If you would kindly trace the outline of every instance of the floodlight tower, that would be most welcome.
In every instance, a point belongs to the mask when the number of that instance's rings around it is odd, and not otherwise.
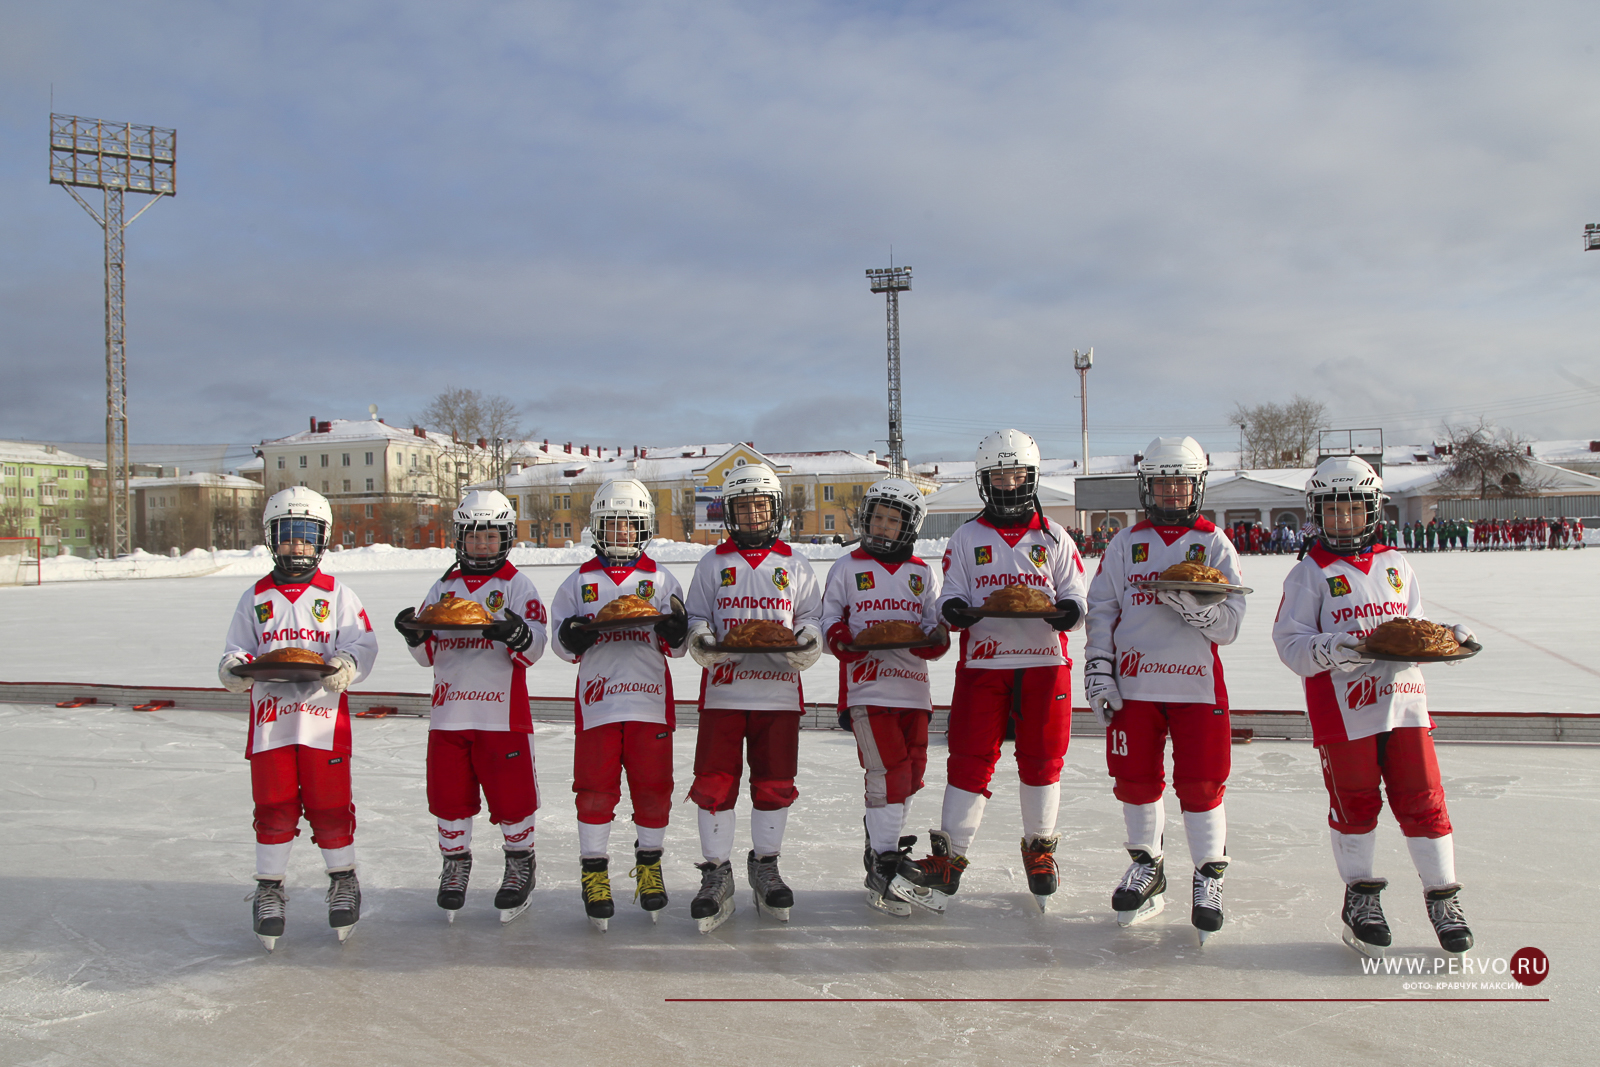
[[[1086,352],[1082,353],[1075,349],[1073,355],[1074,366],[1080,378],[1081,419],[1082,441],[1082,464],[1081,473],[1087,475],[1089,471],[1089,442],[1087,424],[1087,374],[1093,363],[1094,351],[1092,345]]]
[[[1585,225],[1584,236],[1584,251],[1600,250],[1600,224],[1592,223]]]
[[[911,290],[912,267],[906,266],[866,270],[872,293],[885,293],[887,297],[887,338],[888,360],[889,427],[888,448],[892,473],[897,476],[902,474],[904,463],[904,446],[902,429],[900,347],[898,316],[898,293]]]
[[[175,131],[171,129],[110,122],[51,113],[49,183],[61,185],[104,231],[107,485],[107,527],[105,551],[112,559],[131,550],[131,539],[124,314],[124,230],[162,196],[175,196]],[[123,194],[129,191],[151,195],[152,199],[131,218],[124,221]],[[82,188],[103,190],[103,212],[97,213],[76,189]]]

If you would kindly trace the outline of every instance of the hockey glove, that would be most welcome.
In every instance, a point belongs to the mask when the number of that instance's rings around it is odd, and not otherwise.
[[[949,650],[950,644],[949,630],[941,622],[928,636],[937,643],[928,646],[913,648],[909,650],[913,656],[926,660],[933,660],[941,657]]]
[[[581,616],[571,616],[563,621],[558,631],[557,638],[564,647],[575,656],[582,656],[598,641],[599,633],[577,629],[578,625],[589,621]]]
[[[814,665],[821,656],[823,643],[821,632],[817,626],[810,624],[804,624],[796,632],[796,643],[810,646],[797,651],[783,653],[791,667],[797,671],[803,671]]]
[[[1311,640],[1311,653],[1314,663],[1324,671],[1336,670],[1342,673],[1350,673],[1374,662],[1354,649],[1359,639],[1353,634],[1341,633],[1337,634],[1319,634]]]
[[[1202,603],[1194,593],[1189,591],[1163,590],[1157,594],[1160,600],[1179,614],[1188,625],[1203,630],[1214,625],[1222,620],[1221,600],[1211,603]]]
[[[341,692],[347,689],[354,679],[357,668],[355,660],[348,653],[338,653],[327,661],[329,665],[339,668],[334,674],[325,677],[322,681],[323,688],[330,692]]]
[[[686,640],[689,628],[688,619],[685,614],[673,613],[664,616],[654,624],[654,631],[670,648],[680,648]]]
[[[251,662],[251,657],[241,652],[231,652],[222,657],[218,671],[219,681],[228,692],[241,693],[249,691],[254,683],[252,679],[234,674],[232,668]]]
[[[1117,685],[1113,660],[1103,657],[1088,659],[1085,667],[1084,686],[1086,698],[1101,727],[1110,727],[1116,711],[1121,711],[1124,702]]]
[[[702,621],[691,627],[687,639],[689,653],[696,663],[706,669],[710,669],[730,655],[726,652],[715,651],[711,646],[716,643],[710,627]]]
[[[969,628],[981,620],[970,613],[969,606],[965,600],[958,597],[944,602],[941,608],[941,613],[952,629],[964,629]]]
[[[513,652],[523,652],[533,643],[533,634],[524,619],[513,610],[507,609],[504,618],[481,630],[482,635],[492,640],[504,643]]]
[[[847,623],[841,621],[834,624],[827,632],[827,650],[843,663],[857,662],[867,657],[870,653],[863,651],[851,651],[847,647],[854,639]]]
[[[1066,612],[1063,616],[1047,620],[1050,626],[1057,631],[1064,632],[1074,629],[1082,617],[1082,610],[1078,603],[1070,598],[1067,598],[1056,602],[1056,609]]]
[[[409,646],[415,648],[425,643],[431,631],[419,631],[407,628],[401,624],[413,622],[415,617],[415,608],[407,607],[395,616],[395,627]]]

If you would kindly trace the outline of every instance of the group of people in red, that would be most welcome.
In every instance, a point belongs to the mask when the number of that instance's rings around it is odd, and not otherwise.
[[[1481,519],[1472,523],[1472,547],[1479,551],[1584,548],[1584,527],[1581,519],[1562,516],[1551,520],[1541,516],[1533,519],[1518,518],[1508,519]]]

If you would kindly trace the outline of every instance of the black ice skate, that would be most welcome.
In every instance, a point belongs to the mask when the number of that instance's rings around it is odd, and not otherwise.
[[[495,907],[500,910],[500,919],[502,923],[510,922],[522,914],[529,906],[529,896],[536,883],[536,860],[533,850],[505,850],[505,869],[502,882],[495,899]]]
[[[1059,833],[1022,840],[1021,853],[1030,889],[1041,911],[1046,911],[1048,902],[1059,886],[1058,872],[1054,854],[1059,841]]]
[[[708,861],[696,865],[702,876],[702,883],[690,906],[691,915],[697,922],[699,930],[703,935],[714,931],[733,914],[735,907],[733,898],[734,882],[730,862],[713,863]]]
[[[1222,891],[1225,872],[1229,862],[1225,859],[1204,863],[1195,870],[1193,877],[1193,901],[1191,915],[1191,922],[1198,932],[1200,944],[1204,946],[1209,937],[1223,926]]]
[[[961,874],[969,864],[965,856],[952,856],[949,835],[943,831],[933,830],[930,834],[930,855],[919,861],[911,861],[908,856],[902,858],[891,887],[895,894],[913,904],[938,913],[944,912],[951,896],[958,892]]]
[[[258,879],[255,892],[247,898],[252,901],[253,930],[269,953],[273,951],[277,940],[284,933],[286,913],[286,896],[283,879]]]
[[[892,891],[890,886],[898,871],[901,861],[908,858],[909,852],[916,842],[916,836],[904,836],[899,839],[899,850],[874,854],[869,843],[864,854],[866,873],[864,885],[867,890],[867,903],[875,909],[897,917],[909,917],[913,910],[910,903]]]
[[[329,906],[328,919],[329,926],[334,929],[341,943],[346,941],[360,917],[361,894],[359,882],[353,867],[328,871],[330,884],[325,898]]]
[[[457,913],[464,905],[472,864],[472,854],[468,852],[443,856],[443,864],[436,901],[439,907],[446,910],[448,920],[453,923]]]
[[[752,890],[754,901],[759,911],[783,922],[788,922],[793,900],[793,892],[783,880],[778,868],[779,853],[758,858],[753,850],[748,853],[747,866],[747,880]]]
[[[1164,909],[1164,894],[1166,887],[1163,857],[1154,858],[1144,849],[1128,848],[1131,861],[1112,897],[1112,905],[1120,925],[1126,927],[1153,917]]]
[[[605,857],[581,859],[581,893],[589,923],[601,932],[607,932],[609,919],[614,915],[615,907],[608,872],[609,860]]]
[[[1425,891],[1425,901],[1429,917],[1433,925],[1442,948],[1447,952],[1460,953],[1470,949],[1474,943],[1471,932],[1466,923],[1457,895],[1461,888],[1459,882]]]
[[[1346,887],[1342,915],[1344,927],[1342,938],[1347,945],[1368,957],[1383,958],[1385,949],[1391,944],[1392,936],[1381,907],[1379,895],[1388,883],[1385,879],[1376,878],[1356,881]]]
[[[658,921],[660,912],[668,903],[661,863],[662,853],[660,849],[646,850],[638,849],[636,844],[635,858],[637,863],[628,874],[636,881],[635,899],[650,915],[653,923]]]

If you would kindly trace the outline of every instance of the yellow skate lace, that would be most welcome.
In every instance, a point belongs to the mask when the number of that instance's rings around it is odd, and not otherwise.
[[[581,872],[581,890],[583,898],[586,902],[613,899],[608,870]]]
[[[630,870],[629,876],[637,881],[634,898],[636,902],[642,893],[665,893],[662,865],[658,862],[653,864],[639,864]]]

